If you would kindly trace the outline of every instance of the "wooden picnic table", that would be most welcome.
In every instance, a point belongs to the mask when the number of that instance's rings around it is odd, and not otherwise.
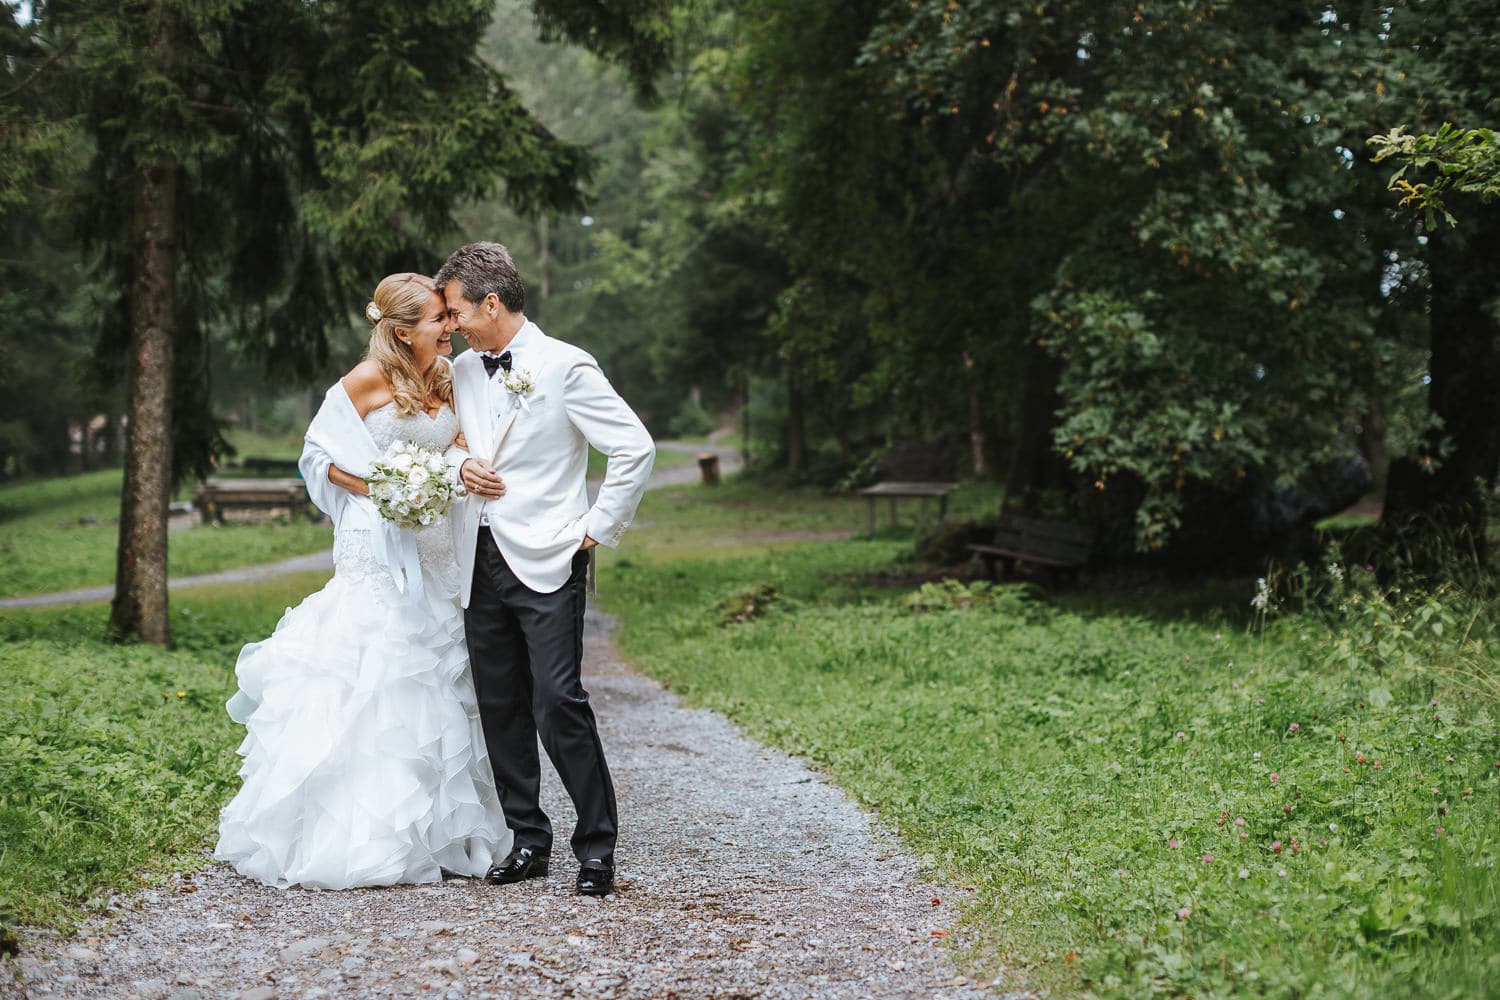
[[[225,479],[211,477],[196,487],[193,492],[193,500],[204,524],[214,521],[223,523],[225,510],[286,509],[289,515],[311,515],[313,510],[305,483],[298,478]]]
[[[880,497],[887,497],[890,501],[891,524],[897,523],[899,500],[905,498],[920,498],[919,516],[925,516],[928,498],[937,498],[939,505],[939,520],[945,520],[949,495],[957,489],[958,484],[951,482],[907,481],[889,481],[877,483],[858,492],[867,498],[869,533],[873,538],[877,526],[876,503]]]

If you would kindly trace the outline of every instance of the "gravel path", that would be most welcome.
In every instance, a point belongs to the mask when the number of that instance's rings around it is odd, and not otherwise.
[[[720,456],[720,475],[727,476],[739,470],[742,464],[739,449],[729,445],[714,443],[704,445],[670,441],[658,441],[657,445],[658,451],[673,451],[695,456],[712,453]],[[681,485],[697,481],[701,473],[695,461],[655,470],[650,483],[651,488],[673,485]]]
[[[319,570],[332,571],[334,567],[331,548],[323,551],[271,563],[194,576],[171,578],[168,583],[169,591],[208,584],[252,582],[300,572]],[[0,599],[0,608],[19,608],[107,601],[113,599],[114,589],[113,585],[60,592],[12,597]]]
[[[25,931],[20,961],[0,965],[0,995],[25,997],[166,998],[181,1000],[349,997],[807,998],[970,998],[997,994],[956,974],[939,936],[957,915],[948,891],[918,881],[914,863],[838,790],[796,761],[747,739],[715,713],[685,707],[665,688],[631,670],[613,649],[608,618],[589,613],[586,672],[619,793],[622,837],[617,857],[620,893],[599,902],[572,893],[573,863],[563,852],[549,877],[507,888],[459,878],[436,885],[331,892],[269,889],[219,865],[124,901],[115,921],[95,920],[70,939],[45,931]],[[544,767],[546,802],[564,845],[573,814],[550,769]]]

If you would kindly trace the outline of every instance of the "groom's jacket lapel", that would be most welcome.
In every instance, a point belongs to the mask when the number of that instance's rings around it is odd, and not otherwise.
[[[508,433],[525,410],[518,398],[498,380],[493,387],[494,409],[499,412],[492,425],[495,429],[494,445],[491,454],[492,464],[498,461],[498,455]],[[540,375],[545,363],[545,336],[528,322],[525,341],[527,364],[521,367],[528,372],[534,385],[539,383]]]
[[[491,463],[498,461],[498,454],[508,432],[514,423],[521,408],[520,404],[502,384],[497,382],[493,388],[495,402],[494,406],[500,416],[492,418],[490,424],[494,429],[493,447],[491,451]]]
[[[459,360],[462,364],[459,374],[463,380],[461,392],[456,393],[460,409],[460,419],[469,440],[470,453],[476,456],[494,458],[493,416],[489,413],[484,367],[477,354],[471,351]]]

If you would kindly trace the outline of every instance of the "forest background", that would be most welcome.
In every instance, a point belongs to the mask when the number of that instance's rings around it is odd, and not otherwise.
[[[0,828],[9,853],[0,886],[0,952],[17,946],[9,927],[66,921],[165,865],[192,864],[234,779],[225,701],[235,653],[319,582],[306,576],[167,597],[167,504],[201,477],[257,455],[291,456],[318,395],[363,349],[362,304],[385,272],[434,269],[456,244],[479,237],[509,243],[528,281],[529,315],[592,352],[659,438],[732,426],[749,470],[731,483],[653,491],[624,553],[600,561],[623,651],[682,695],[815,764],[883,819],[940,884],[973,895],[960,922],[972,967],[1101,995],[1494,995],[1496,965],[1499,642],[1490,556],[1500,444],[1500,150],[1495,139],[1500,8],[1473,0],[1369,4],[960,0],[506,1],[32,0],[0,17],[0,544],[0,592],[21,595],[117,581],[114,606],[11,611],[0,622]],[[964,545],[992,538],[1000,508],[1086,524],[1096,541],[1079,587],[996,587],[981,581]],[[275,522],[176,532],[172,573],[208,573],[328,548],[326,527]],[[864,515],[851,491],[880,477],[961,481],[946,527],[848,539]]]
[[[169,323],[172,377],[158,407],[172,445],[134,463],[184,482],[229,456],[226,428],[296,431],[319,391],[360,354],[359,305],[384,269],[434,269],[454,243],[483,236],[510,244],[529,279],[533,318],[593,351],[658,435],[701,433],[733,411],[754,465],[798,481],[845,489],[897,471],[909,478],[1002,480],[1008,508],[1084,519],[1100,529],[1096,560],[1127,563],[1150,555],[1196,572],[1240,568],[1287,549],[1296,530],[1366,494],[1382,497],[1387,531],[1482,551],[1497,462],[1496,208],[1472,196],[1448,220],[1401,209],[1372,137],[1494,121],[1495,71],[1484,53],[1500,32],[1500,13],[1479,2],[1372,5],[1180,3],[632,2],[605,18],[590,3],[448,3],[414,16],[391,4],[356,4],[325,26],[320,56],[360,68],[340,91],[284,75],[250,98],[215,60],[294,64],[298,55],[235,54],[245,5],[173,6],[16,5],[3,27],[6,56],[0,470],[10,477],[56,474],[124,458],[127,366],[146,276],[128,164],[171,160],[180,259]],[[104,58],[99,39],[136,40],[150,59]],[[155,108],[133,118],[116,96],[133,86]],[[158,612],[116,613],[122,635]],[[336,108],[299,126],[287,107]]]

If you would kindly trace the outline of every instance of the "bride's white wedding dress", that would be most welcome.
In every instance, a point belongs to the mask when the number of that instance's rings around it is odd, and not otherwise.
[[[339,888],[437,881],[446,872],[475,876],[506,855],[512,846],[487,757],[467,657],[452,532],[446,518],[416,533],[424,592],[415,604],[397,590],[389,569],[374,553],[370,531],[339,531],[334,538],[335,575],[326,586],[286,613],[269,639],[243,647],[236,668],[240,689],[228,704],[229,715],[248,729],[241,747],[243,788],[221,812],[216,858],[233,863],[241,873],[277,887]],[[441,450],[450,445],[460,426],[451,408],[399,417],[393,402],[368,413],[363,422],[380,450],[399,438]]]

